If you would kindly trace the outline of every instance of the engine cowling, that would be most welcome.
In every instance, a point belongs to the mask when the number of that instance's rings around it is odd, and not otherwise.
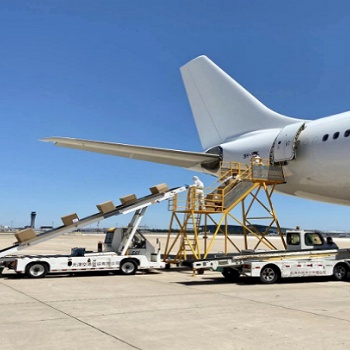
[[[220,148],[222,153],[221,157],[223,162],[232,162],[249,163],[253,152],[257,152],[261,158],[270,158],[271,149],[278,134],[280,133],[281,129],[267,129],[265,130],[261,130],[248,133],[240,136],[231,141],[226,142],[220,145]],[[212,153],[209,150],[208,153]]]
[[[267,129],[255,131],[241,135],[232,140],[207,150],[206,153],[219,154],[222,161],[225,162],[232,162],[249,163],[253,152],[256,152],[262,158],[269,159],[271,163],[275,163],[289,161],[296,158],[297,140],[305,125],[304,121],[299,123],[291,124],[280,129]]]

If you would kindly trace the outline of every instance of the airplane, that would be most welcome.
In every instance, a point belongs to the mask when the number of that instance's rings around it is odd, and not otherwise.
[[[254,151],[262,158],[268,158],[272,164],[282,164],[286,183],[275,188],[278,192],[313,200],[346,205],[350,205],[350,162],[349,156],[350,132],[350,111],[314,120],[302,120],[282,115],[265,106],[206,56],[199,56],[180,68],[185,87],[195,121],[203,152],[195,152],[80,139],[63,137],[49,137],[41,140],[60,146],[176,166],[217,176],[221,162],[232,162],[249,163]]]

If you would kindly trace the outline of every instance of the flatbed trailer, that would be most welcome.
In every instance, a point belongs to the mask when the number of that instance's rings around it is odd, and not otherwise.
[[[337,280],[342,280],[346,279],[350,270],[350,249],[340,249],[332,242],[327,242],[323,237],[320,232],[315,231],[295,230],[291,230],[286,232],[287,244],[287,250],[263,251],[247,251],[226,256],[217,257],[203,260],[197,260],[192,262],[192,268],[196,271],[211,270],[221,272],[226,279],[236,281],[242,275],[249,277],[256,277],[260,278],[261,282],[267,284],[275,283],[280,278],[300,277],[323,276],[332,276]]]
[[[186,185],[143,197],[130,204],[114,207],[110,201],[97,206],[100,212],[82,219],[74,220],[70,223],[43,233],[22,242],[17,242],[13,245],[0,250],[0,263],[6,268],[13,270],[19,274],[24,274],[32,278],[40,278],[49,273],[71,273],[95,271],[120,271],[127,276],[133,274],[138,270],[164,268],[165,264],[161,258],[160,245],[156,249],[138,229],[140,223],[147,209],[151,205],[168,199],[187,189]],[[78,228],[94,223],[113,216],[135,212],[128,227],[108,230],[104,244],[97,252],[87,251],[83,248],[77,247],[72,249],[70,255],[13,255],[15,253],[54,238]]]

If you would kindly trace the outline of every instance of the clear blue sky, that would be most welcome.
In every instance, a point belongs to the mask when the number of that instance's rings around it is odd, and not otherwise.
[[[205,54],[269,107],[283,114],[300,118],[313,119],[350,110],[350,1],[269,1],[229,0],[225,1],[103,0],[99,1],[83,0],[30,1],[2,0],[0,6],[0,75],[1,165],[0,180],[2,185],[0,224],[18,227],[29,224],[30,212],[37,211],[37,225],[61,225],[60,217],[75,211],[81,217],[94,213],[96,204],[109,200],[119,203],[119,198],[128,194],[146,195],[150,186],[164,182],[172,187],[192,182],[193,172],[173,167],[55,147],[37,140],[50,136],[64,136],[197,151],[201,149],[178,67],[199,55]],[[276,195],[275,205],[282,227],[299,225],[305,228],[332,229],[350,229],[349,216],[350,208]],[[150,209],[143,223],[156,228],[167,227],[170,216],[166,204],[159,204]],[[118,217],[100,226],[127,224],[130,217]],[[202,176],[207,185],[213,178]]]

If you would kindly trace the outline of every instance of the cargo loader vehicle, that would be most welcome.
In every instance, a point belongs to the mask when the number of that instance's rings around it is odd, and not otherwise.
[[[298,230],[290,230],[286,232],[286,250],[257,251],[244,251],[230,255],[200,260],[192,261],[192,268],[196,271],[211,270],[221,272],[226,279],[232,281],[237,281],[240,276],[255,277],[259,278],[262,283],[267,284],[276,283],[279,279],[295,277],[331,276],[336,280],[343,280],[347,279],[350,268],[350,249],[339,249],[329,236],[326,240],[319,231]]]
[[[76,213],[61,217],[64,225],[46,232],[36,235],[33,229],[26,229],[16,233],[17,242],[13,245],[0,250],[0,261],[2,268],[9,269],[32,278],[41,278],[50,273],[79,273],[97,271],[119,271],[125,275],[135,274],[137,270],[160,269],[165,268],[165,262],[161,260],[160,243],[155,248],[138,229],[139,225],[149,206],[170,198],[183,191],[187,190],[186,186],[175,188],[169,190],[164,183],[151,188],[152,194],[138,199],[133,194],[121,199],[122,204],[115,207],[112,201],[96,205],[100,212],[79,220]],[[81,247],[75,247],[71,249],[71,253],[66,255],[16,255],[12,254],[85,226],[118,215],[135,212],[127,228],[110,228],[106,233],[104,244],[99,243],[96,251],[88,251]]]

